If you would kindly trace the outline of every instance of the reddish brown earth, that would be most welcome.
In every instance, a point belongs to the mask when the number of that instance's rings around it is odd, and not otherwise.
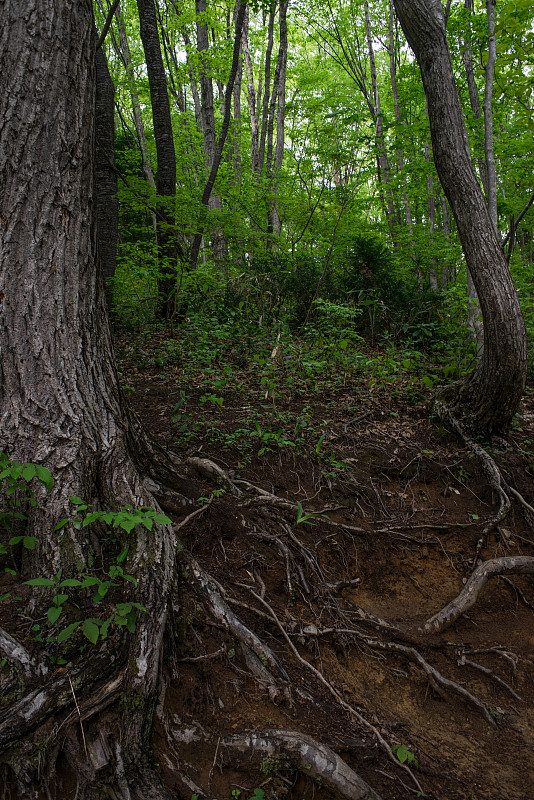
[[[222,408],[199,400],[207,390],[184,378],[179,368],[161,371],[125,358],[124,381],[134,389],[131,402],[158,439],[182,455],[201,454],[266,491],[301,503],[305,511],[326,512],[332,520],[365,529],[358,533],[314,519],[314,524],[292,524],[291,531],[317,560],[328,583],[359,577],[359,584],[325,596],[298,555],[291,569],[292,591],[288,590],[286,565],[278,547],[250,536],[243,528],[234,498],[228,493],[213,499],[210,508],[179,531],[184,545],[235,600],[266,612],[250,592],[263,595],[303,656],[392,744],[405,744],[419,762],[414,772],[428,797],[444,800],[530,800],[534,795],[534,590],[531,578],[492,579],[483,590],[475,607],[429,645],[416,627],[457,595],[475,566],[485,559],[515,554],[534,555],[532,517],[517,503],[499,528],[483,538],[483,526],[495,513],[497,505],[472,454],[397,383],[374,389],[362,380],[346,380],[345,387],[310,397],[296,395],[275,399],[276,414],[312,407],[310,428],[326,434],[317,455],[318,432],[299,447],[276,447],[260,456],[256,439],[248,461],[242,451],[198,436],[185,443],[172,419],[176,398],[185,390],[190,418],[229,434],[241,427],[253,408],[267,416],[265,396],[255,387],[244,395],[229,388],[215,391],[223,400]],[[184,773],[211,798],[251,797],[254,787],[263,787],[266,798],[329,798],[327,789],[299,773],[284,759],[240,758],[225,749],[224,738],[242,732],[280,728],[307,732],[339,753],[385,800],[416,797],[411,777],[389,761],[370,734],[357,725],[305,666],[296,662],[275,623],[237,606],[233,609],[277,653],[291,675],[291,703],[279,696],[273,700],[252,676],[237,642],[216,625],[184,583],[176,630],[178,652],[183,660],[170,675],[154,746],[169,786],[187,800],[191,797],[179,776]],[[421,667],[395,652],[380,652],[358,644],[350,634],[298,636],[306,626],[358,628],[355,606],[375,613],[419,637],[414,647],[446,677],[466,688],[490,710],[493,726],[476,709],[454,694],[437,695]],[[493,454],[507,479],[532,504],[534,455],[511,451]],[[510,441],[525,452],[534,440],[534,416],[529,394]],[[251,525],[280,534],[276,508],[270,517],[246,517]],[[467,658],[491,671],[491,675],[462,663],[462,652],[484,650]],[[197,496],[210,496],[214,483],[197,486]],[[294,567],[299,562],[310,584],[305,587]],[[517,700],[496,679],[501,678],[522,698]],[[195,662],[186,659],[219,652],[223,653]],[[333,475],[332,459],[346,464]]]
[[[166,690],[157,712],[154,748],[160,771],[178,799],[191,800],[196,785],[210,798],[248,800],[258,786],[268,799],[327,800],[335,796],[284,757],[268,758],[228,750],[224,739],[245,732],[278,729],[301,731],[329,745],[385,800],[405,800],[419,795],[410,775],[386,756],[372,732],[357,722],[294,654],[270,614],[272,609],[303,660],[317,671],[391,746],[405,745],[417,761],[411,768],[427,797],[442,800],[530,800],[534,793],[534,589],[531,577],[494,578],[483,590],[475,607],[438,637],[423,637],[417,627],[459,593],[466,579],[481,560],[508,555],[534,555],[533,516],[518,502],[498,529],[483,537],[482,529],[498,508],[477,461],[461,442],[430,417],[424,397],[399,382],[374,386],[360,376],[315,394],[284,394],[266,400],[263,389],[248,383],[245,371],[213,394],[224,399],[221,406],[205,400],[206,382],[169,364],[163,370],[135,352],[129,338],[120,341],[124,382],[134,407],[160,442],[182,456],[199,455],[213,460],[232,476],[302,505],[303,511],[327,515],[337,526],[320,516],[296,523],[298,512],[273,506],[252,510],[219,486],[200,477],[190,488],[193,505],[166,511],[178,522],[211,498],[211,505],[180,529],[181,543],[224,588],[235,612],[277,655],[289,674],[290,692],[272,692],[252,674],[239,643],[210,615],[204,598],[182,580],[164,660]],[[507,480],[533,505],[534,413],[529,393],[510,439],[515,448],[494,455]],[[402,653],[366,645],[357,632],[386,644],[395,641],[418,651],[428,663],[472,694],[490,711],[492,726],[479,710],[454,693],[437,694],[421,667]],[[396,624],[405,635],[404,640],[383,634],[357,616],[359,607]],[[261,431],[284,431],[285,440],[303,440],[280,447],[271,439],[262,455],[253,420],[260,420]],[[289,564],[277,544],[253,533],[277,535],[290,551]],[[329,591],[325,584],[358,578],[358,584]],[[295,433],[295,417],[306,414],[307,425]],[[232,444],[227,437],[239,429],[249,431]],[[9,601],[2,606],[2,615],[11,615]],[[463,663],[466,657],[488,671]],[[182,391],[188,400],[176,409]]]

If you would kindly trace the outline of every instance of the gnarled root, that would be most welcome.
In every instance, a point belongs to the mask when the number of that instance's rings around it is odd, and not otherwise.
[[[515,556],[487,560],[474,570],[460,594],[446,606],[426,621],[420,630],[424,633],[440,633],[455,622],[461,615],[473,607],[483,587],[491,577],[513,574],[534,574],[534,558],[527,556]]]
[[[503,487],[504,482],[499,469],[494,460],[484,448],[468,434],[464,427],[446,404],[438,398],[435,402],[435,410],[446,425],[456,432],[478,459],[490,486],[499,497],[499,509],[497,513],[486,525],[483,532],[485,535],[495,528],[509,512],[511,503],[507,493]]]
[[[247,658],[247,663],[260,680],[266,680],[273,685],[279,682],[285,685],[289,683],[289,677],[279,660],[273,652],[257,635],[241,622],[228,605],[224,597],[224,589],[207,573],[200,566],[192,556],[185,551],[180,554],[182,561],[187,564],[192,578],[209,601],[211,612],[217,621],[234,635],[246,648],[245,653],[246,657],[252,651],[261,664],[262,670],[258,664],[255,671],[253,665],[257,663],[252,657]],[[262,665],[264,661],[269,668],[270,672]],[[276,675],[276,679],[272,676],[271,672]]]
[[[320,779],[325,786],[347,800],[381,800],[380,796],[347,765],[332,749],[309,736],[298,732],[286,730],[269,730],[259,733],[248,733],[226,738],[223,743],[224,748],[232,748],[244,752],[251,750],[259,751],[263,756],[271,756],[282,753],[299,769],[312,777]]]

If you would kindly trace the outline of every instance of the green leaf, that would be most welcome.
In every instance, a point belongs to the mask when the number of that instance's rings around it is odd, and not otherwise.
[[[406,745],[402,744],[395,748],[395,753],[400,763],[404,764],[408,759],[410,752]]]
[[[57,594],[53,597],[52,602],[57,605],[61,605],[67,601],[68,599],[68,595],[64,594]]]
[[[18,536],[12,537],[8,542],[10,546],[14,546],[18,544],[22,541],[23,537],[24,536],[20,535]]]
[[[80,584],[82,588],[84,588],[100,584],[100,579],[92,576],[86,576],[81,584]]]
[[[55,586],[55,581],[45,578],[34,578],[36,579],[31,579],[25,582],[26,585],[35,586]]]
[[[127,630],[131,633],[135,633],[136,627],[136,615],[135,610],[133,610],[128,614],[127,619]]]
[[[129,550],[127,546],[117,557],[116,560],[117,564],[123,563],[126,558]]]
[[[86,637],[90,642],[94,644],[97,642],[99,634],[99,626],[91,619],[86,619],[83,623],[83,632]]]
[[[51,491],[54,485],[54,480],[49,470],[44,467],[40,465],[35,465],[36,476],[39,481],[44,485],[48,492]]]
[[[48,609],[47,614],[48,619],[50,624],[54,624],[60,616],[63,610],[61,606],[53,606]]]
[[[24,548],[29,549],[34,549],[37,539],[36,537],[26,536],[24,536],[22,541],[23,543]]]
[[[77,579],[72,578],[70,579],[66,579],[60,582],[59,586],[62,587],[77,587],[82,585],[81,581]]]
[[[118,603],[116,606],[119,615],[124,617],[128,615],[131,611],[133,606],[132,607],[132,603]]]
[[[80,622],[73,622],[59,633],[57,638],[57,642],[60,643],[68,639],[73,633],[80,624]]]
[[[72,496],[68,498],[72,504],[78,506],[84,505],[85,501],[80,498],[76,496]]]
[[[71,520],[67,518],[66,518],[57,523],[53,530],[57,531],[60,530],[64,527],[71,522]]]
[[[26,482],[30,482],[34,478],[36,474],[36,466],[33,464],[25,464],[22,472],[22,476]]]
[[[428,376],[423,376],[422,381],[425,386],[427,386],[427,388],[432,389],[434,385],[434,381]]]

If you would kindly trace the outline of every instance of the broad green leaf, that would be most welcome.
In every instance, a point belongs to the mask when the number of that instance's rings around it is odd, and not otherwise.
[[[22,476],[26,482],[30,482],[34,478],[36,474],[36,466],[33,464],[26,464],[23,469]]]
[[[57,621],[63,610],[61,606],[53,606],[48,609],[47,614],[48,619],[51,625]]]
[[[60,643],[68,639],[79,626],[82,623],[78,622],[73,622],[59,633],[57,638],[57,642]]]
[[[166,515],[162,514],[156,514],[153,518],[156,523],[161,524],[172,524],[172,520]]]
[[[86,619],[83,623],[83,632],[87,639],[94,644],[97,642],[99,634],[99,626],[91,619]]]
[[[31,579],[25,582],[26,585],[35,586],[55,586],[55,581],[45,578],[34,578],[36,579]]]
[[[54,485],[54,480],[49,470],[44,467],[40,465],[35,465],[36,476],[39,481],[44,485],[48,492],[51,491]]]

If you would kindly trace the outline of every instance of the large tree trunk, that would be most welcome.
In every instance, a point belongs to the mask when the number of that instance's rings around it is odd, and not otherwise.
[[[29,532],[38,539],[36,548],[26,568],[26,577],[54,576],[61,568],[63,577],[79,577],[98,545],[72,526],[54,533],[55,522],[70,514],[68,496],[79,495],[98,508],[155,504],[131,456],[136,446],[137,422],[125,413],[114,362],[101,277],[96,268],[93,205],[93,150],[95,95],[95,39],[91,0],[4,0],[0,36],[0,68],[5,87],[0,97],[0,210],[2,221],[0,236],[0,343],[2,355],[0,382],[0,448],[19,461],[29,461],[46,466],[57,480],[51,494],[40,497],[40,507],[27,509]],[[4,708],[0,716],[0,749],[3,761],[16,767],[20,791],[36,797],[59,749],[46,746],[55,720],[67,735],[70,767],[77,777],[79,799],[112,796],[114,786],[118,796],[163,798],[168,796],[152,770],[150,742],[152,713],[158,687],[160,652],[174,561],[174,542],[171,527],[155,525],[149,538],[132,532],[127,568],[139,582],[123,595],[145,605],[149,612],[140,615],[135,635],[114,628],[104,645],[94,645],[81,655],[74,637],[68,655],[69,664],[32,692],[32,677],[20,684],[19,700]],[[84,726],[87,755],[78,739],[79,725],[73,697],[75,691]],[[32,655],[46,670],[46,644]],[[93,716],[108,706],[105,725],[93,723]],[[128,714],[108,705],[126,697]],[[51,601],[34,597],[40,617]]]
[[[175,224],[174,199],[176,192],[176,159],[167,83],[161,50],[154,0],[137,0],[140,24],[140,31],[145,57],[150,89],[150,93],[157,158],[157,174],[156,185],[158,197],[157,205],[159,210],[157,224],[157,236],[160,277],[158,282],[159,306],[160,316],[165,319],[171,319],[175,308],[176,267],[178,251]]]
[[[472,374],[448,392],[449,408],[471,430],[486,435],[507,433],[525,386],[527,361],[525,328],[517,295],[507,262],[497,237],[481,190],[473,170],[464,118],[454,79],[440,0],[394,0],[398,17],[418,61],[427,98],[434,159],[437,172],[455,218],[464,252],[480,301],[484,325],[484,354]]]

